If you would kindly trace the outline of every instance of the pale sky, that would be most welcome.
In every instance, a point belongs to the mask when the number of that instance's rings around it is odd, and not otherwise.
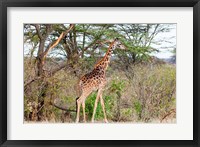
[[[170,51],[173,51],[173,48],[176,48],[176,24],[174,24],[173,26],[172,24],[172,28],[169,32],[159,33],[154,39],[154,41],[158,42],[156,41],[160,40],[164,40],[165,41],[161,41],[159,45],[152,44],[152,48],[153,47],[159,50],[159,52],[157,53],[153,53],[151,54],[159,58],[169,58],[174,54]]]

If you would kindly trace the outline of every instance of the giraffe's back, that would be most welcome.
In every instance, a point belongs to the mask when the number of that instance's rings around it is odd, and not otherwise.
[[[96,67],[98,68],[93,69],[93,71],[84,75],[80,80],[79,85],[81,90],[87,90],[85,89],[94,90],[100,89],[99,88],[104,86],[106,81],[105,77],[105,73],[103,69]]]

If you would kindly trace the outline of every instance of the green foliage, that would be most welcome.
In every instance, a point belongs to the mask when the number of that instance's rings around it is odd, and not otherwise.
[[[111,91],[120,92],[122,92],[125,86],[125,84],[124,80],[119,79],[115,79],[112,81],[111,88],[110,86]]]
[[[86,113],[88,117],[88,119],[91,119],[92,117],[94,106],[97,94],[98,93],[92,93],[86,100],[86,105],[85,103],[86,107]],[[104,98],[105,108],[107,114],[108,120],[111,116],[111,112],[113,105],[112,106],[113,101],[112,97],[108,95],[109,96],[102,97]],[[95,120],[102,120],[104,117],[102,109],[100,102],[100,99],[97,106],[95,117]]]
[[[121,109],[121,111],[120,116],[121,114],[120,118],[120,122],[121,121],[127,122],[128,120],[128,122],[131,121],[132,121],[133,116],[134,112],[132,108],[125,108]]]
[[[141,105],[140,101],[136,100],[134,103],[134,108],[139,119],[141,118],[142,108],[142,103]]]

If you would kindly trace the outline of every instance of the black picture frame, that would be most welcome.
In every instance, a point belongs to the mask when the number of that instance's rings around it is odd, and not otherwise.
[[[200,63],[200,26],[200,4],[199,0],[95,0],[97,1],[91,0],[1,0],[0,3],[0,146],[13,146],[11,147],[19,146],[45,146],[49,145],[54,146],[143,146],[141,147],[150,146],[188,146],[186,147],[195,146],[200,146],[200,139],[199,135],[200,129],[199,125],[200,119],[200,103],[199,86],[200,82],[199,78],[200,68],[199,69]],[[10,7],[193,7],[193,140],[122,140],[113,141],[111,140],[73,140],[7,140],[7,8]]]

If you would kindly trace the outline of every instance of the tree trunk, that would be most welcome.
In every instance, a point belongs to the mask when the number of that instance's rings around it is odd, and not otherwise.
[[[75,25],[70,25],[70,28],[64,32],[62,32],[62,33],[56,41],[49,45],[49,47],[45,49],[45,42],[52,30],[52,25],[46,25],[46,31],[45,33],[40,30],[41,29],[40,25],[35,24],[34,26],[35,26],[37,33],[38,36],[40,40],[39,41],[39,46],[36,59],[37,61],[37,65],[36,78],[32,80],[29,81],[28,84],[32,83],[34,81],[39,80],[38,84],[41,88],[37,89],[39,90],[39,95],[37,99],[38,99],[36,103],[35,108],[32,115],[31,120],[38,121],[42,121],[46,119],[46,114],[44,111],[46,108],[43,107],[46,101],[45,100],[45,96],[47,99],[47,90],[48,90],[50,85],[49,84],[47,80],[44,80],[50,75],[45,75],[44,69],[47,53],[53,48],[65,37],[65,35],[69,33],[70,31],[74,26]],[[68,64],[64,64],[64,65],[52,71],[52,75],[56,73],[58,71],[66,66]]]
[[[37,60],[37,67],[38,71],[37,74],[38,77],[42,76],[44,74],[43,71],[44,73],[43,67],[44,69],[44,61],[45,63],[44,58],[43,56],[39,56]]]

